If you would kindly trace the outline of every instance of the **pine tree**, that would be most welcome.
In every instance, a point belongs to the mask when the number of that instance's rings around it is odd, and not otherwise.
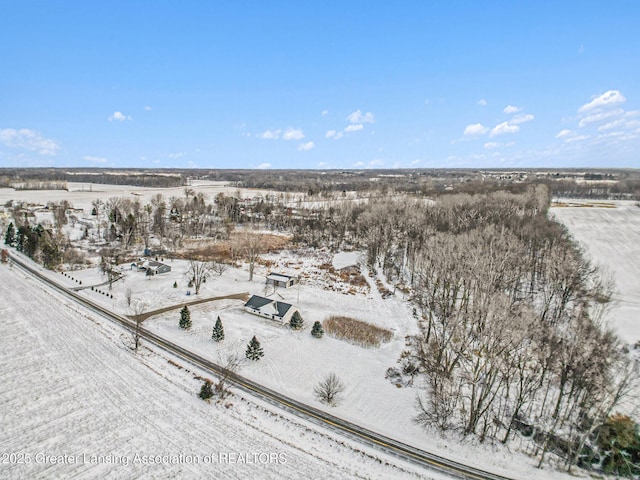
[[[12,222],[8,225],[4,241],[5,245],[12,246],[14,245],[15,241],[15,228]]]
[[[225,336],[223,326],[220,318],[218,315],[212,334],[212,339],[216,341],[216,342],[220,342],[224,340]]]
[[[190,316],[190,312],[187,306],[186,305],[181,309],[180,314],[180,322],[179,324],[181,329],[187,329],[191,328],[192,324]]]
[[[311,331],[311,335],[317,338],[321,338],[324,334],[324,331],[322,326],[320,322],[316,321],[313,326]]]
[[[259,342],[254,335],[247,347],[246,353],[245,354],[248,359],[255,361],[259,360],[264,354],[264,352]]]
[[[204,400],[208,400],[209,398],[213,397],[213,393],[212,384],[209,380],[205,380],[205,381],[202,386],[199,395],[199,397]]]
[[[294,329],[295,330],[300,330],[303,326],[303,320],[299,312],[300,311],[295,311],[293,314],[289,324],[290,328]]]

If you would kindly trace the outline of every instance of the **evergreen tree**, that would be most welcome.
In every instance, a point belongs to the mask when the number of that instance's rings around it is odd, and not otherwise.
[[[6,232],[4,241],[5,245],[12,246],[14,245],[15,239],[15,228],[12,222],[8,225]]]
[[[259,342],[254,335],[247,347],[245,355],[248,359],[255,361],[259,360],[264,354],[264,352]]]
[[[216,342],[220,342],[224,340],[225,336],[223,326],[220,318],[218,315],[212,334],[212,339],[216,341]]]
[[[606,473],[629,477],[640,474],[640,430],[637,424],[629,417],[624,415],[616,414],[609,417],[601,428],[600,433],[598,438],[598,442],[603,459],[602,464],[603,469]]]
[[[180,322],[179,324],[181,329],[187,329],[191,328],[192,324],[190,316],[190,312],[187,306],[186,305],[181,309],[180,314]]]
[[[324,334],[324,331],[320,321],[316,321],[313,326],[311,331],[311,335],[317,338],[321,338]]]
[[[209,398],[213,397],[213,393],[212,384],[209,380],[205,380],[205,381],[202,386],[199,395],[199,397],[204,400],[208,400]]]
[[[295,311],[291,319],[289,324],[290,328],[294,329],[295,330],[300,330],[303,326],[303,320],[299,312],[300,311]]]

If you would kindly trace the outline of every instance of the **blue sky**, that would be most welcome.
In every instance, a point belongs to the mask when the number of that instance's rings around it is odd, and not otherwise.
[[[640,167],[640,2],[636,1],[361,1],[213,1],[41,2],[0,0],[0,166],[263,168],[530,167]]]

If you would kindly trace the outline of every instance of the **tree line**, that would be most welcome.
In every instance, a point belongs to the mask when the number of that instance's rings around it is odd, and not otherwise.
[[[550,199],[547,185],[539,184],[472,195],[452,193],[431,200],[409,197],[379,198],[357,204],[345,202],[321,213],[318,219],[301,221],[295,227],[299,239],[332,244],[336,248],[364,248],[370,268],[380,272],[410,295],[420,331],[400,360],[404,374],[424,379],[425,389],[417,398],[417,421],[426,426],[479,437],[480,441],[491,440],[506,442],[516,432],[532,437],[533,451],[541,465],[552,451],[567,467],[609,458],[611,451],[598,442],[606,424],[638,383],[638,366],[604,320],[612,294],[612,286],[584,256],[564,227],[547,216]]]

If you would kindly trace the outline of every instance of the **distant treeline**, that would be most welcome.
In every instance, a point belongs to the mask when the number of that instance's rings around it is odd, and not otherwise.
[[[310,196],[329,196],[335,193],[354,191],[380,193],[401,192],[424,196],[428,196],[450,192],[476,194],[520,184],[533,182],[546,184],[553,196],[579,198],[640,200],[640,169],[524,169],[519,171],[483,169],[425,169],[299,170],[201,169],[119,169],[79,168],[75,169],[39,168],[0,168],[0,188],[35,182],[76,182],[162,188],[186,186],[190,180],[222,181],[238,188],[252,188],[285,192],[303,192]]]
[[[63,181],[28,181],[23,183],[10,185],[16,190],[68,190],[67,186],[67,182]]]
[[[0,170],[0,186],[19,188],[23,185],[52,184],[56,183],[73,182],[120,185],[128,185],[144,187],[166,188],[183,186],[187,184],[186,177],[177,171],[153,170],[133,170],[91,169],[71,169],[37,168],[29,169],[7,168]]]
[[[530,182],[546,184],[554,196],[587,198],[630,199],[640,200],[640,171],[628,169],[597,170],[593,169],[534,169],[511,171],[468,169],[400,169],[378,170],[197,170],[188,172],[195,178],[229,182],[232,186],[291,192],[300,192],[321,196],[340,191],[377,192],[385,193],[391,191],[417,194],[427,196],[451,192],[476,194]]]
[[[456,185],[462,182],[481,181],[483,174],[478,170],[430,169],[405,169],[371,170],[224,170],[199,172],[199,178],[216,181],[225,181],[238,188],[251,188],[289,192],[303,192],[311,196],[316,195],[322,196],[335,192],[351,191],[362,192],[402,192],[426,195],[431,193],[444,191],[452,185]]]
[[[554,196],[568,198],[585,198],[596,199],[619,200],[640,200],[640,179],[625,179],[614,182],[610,182],[594,180],[589,182],[577,182],[574,180],[560,180],[550,183],[551,190]]]

